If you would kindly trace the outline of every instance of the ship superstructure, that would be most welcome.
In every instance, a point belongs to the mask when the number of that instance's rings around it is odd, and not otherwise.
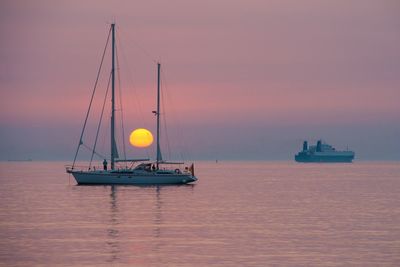
[[[343,151],[339,151],[330,145],[322,142],[322,140],[318,140],[316,145],[312,145],[308,146],[308,142],[304,140],[302,151],[295,155],[295,160],[298,162],[350,162],[354,159],[355,153],[352,151],[347,150]]]

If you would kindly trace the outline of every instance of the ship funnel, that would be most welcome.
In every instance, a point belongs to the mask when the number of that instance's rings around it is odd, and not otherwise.
[[[318,140],[316,150],[317,152],[321,152],[322,150],[322,145],[321,140]]]
[[[307,151],[308,149],[308,143],[309,142],[305,141],[303,143],[303,151]]]

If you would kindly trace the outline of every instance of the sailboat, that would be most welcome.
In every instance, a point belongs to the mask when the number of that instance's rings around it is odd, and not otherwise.
[[[115,137],[115,49],[115,23],[112,23],[110,30],[112,36],[111,69],[111,101],[112,105],[111,110],[111,144],[110,161],[111,169],[106,169],[106,159],[104,169],[98,169],[91,167],[90,163],[88,167],[80,168],[75,165],[79,149],[83,143],[82,139],[91,105],[91,101],[89,107],[72,166],[66,166],[66,172],[72,174],[78,184],[102,184],[149,185],[172,184],[185,184],[195,182],[197,179],[194,173],[194,164],[185,167],[184,162],[168,162],[163,160],[160,148],[160,75],[161,65],[157,62],[157,110],[152,112],[156,115],[157,126],[156,141],[156,160],[152,162],[148,159],[119,160]],[[131,167],[118,167],[118,162],[132,162]],[[107,44],[103,54],[103,59],[107,46]],[[92,159],[95,152],[93,148]],[[169,166],[176,166],[172,168]]]

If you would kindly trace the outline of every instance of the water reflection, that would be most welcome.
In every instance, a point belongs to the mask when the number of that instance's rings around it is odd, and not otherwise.
[[[113,185],[112,187],[111,185],[110,202],[110,220],[109,227],[107,230],[108,239],[107,244],[110,248],[110,258],[107,262],[112,262],[116,261],[119,257],[118,256],[120,250],[119,241],[118,236],[119,238],[119,230],[117,229],[117,225],[119,224],[118,220],[117,191],[117,187]]]
[[[162,252],[165,248],[164,247],[165,244],[162,239],[166,237],[164,232],[169,228],[164,228],[164,231],[162,227],[168,224],[165,220],[163,213],[169,210],[165,211],[165,206],[163,210],[163,203],[164,205],[162,191],[164,191],[164,195],[170,193],[168,190],[173,190],[177,188],[181,188],[183,187],[191,190],[192,194],[194,192],[194,188],[197,184],[187,184],[183,185],[169,185],[155,186],[155,201],[153,207],[154,207],[153,212],[154,216],[153,223],[153,236],[152,251],[157,254]],[[157,262],[162,264],[163,258],[157,256]]]
[[[183,187],[193,192],[195,185],[163,186],[140,186],[137,192],[138,187],[128,187],[115,185],[106,187],[109,193],[109,210],[107,215],[106,238],[106,246],[107,262],[112,263],[118,263],[128,255],[134,258],[136,257],[136,248],[139,251],[149,249],[152,260],[162,262],[163,258],[160,254],[165,248],[165,232],[168,228],[163,227],[166,225],[164,213],[168,212],[165,208],[166,201],[171,193],[178,189]],[[136,208],[126,211],[125,200],[124,190],[131,190],[135,191],[137,199]],[[143,199],[149,199],[148,205],[142,206]],[[143,222],[142,220],[146,217],[142,217],[138,214],[150,215]],[[148,232],[147,238],[142,239]]]
[[[0,208],[0,266],[122,266],[223,266],[324,266],[328,265],[359,266],[398,266],[399,259],[400,221],[400,164],[396,163],[357,163],[349,165],[300,165],[292,163],[250,162],[219,162],[216,169],[214,163],[202,163],[201,173],[202,181],[192,186],[142,186],[66,186],[65,174],[60,174],[59,163],[30,163],[21,167],[0,162],[0,193],[2,204]]]
[[[154,253],[158,253],[163,250],[162,249],[162,240],[161,236],[162,232],[162,225],[163,223],[162,212],[161,187],[156,185],[155,190],[155,202],[153,206],[154,208],[153,231],[153,235],[154,241],[152,246],[152,250]],[[158,257],[157,258],[158,260],[162,260]]]
[[[156,196],[155,200],[156,200],[154,207],[154,236],[155,238],[159,238],[161,234],[162,216],[162,211],[161,192],[161,188],[160,186],[156,186],[156,190],[155,195]]]

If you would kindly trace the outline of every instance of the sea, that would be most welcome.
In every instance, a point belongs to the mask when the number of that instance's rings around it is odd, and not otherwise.
[[[216,266],[400,266],[400,162],[355,162],[351,164],[303,164],[287,161],[219,161],[199,161],[195,163],[195,174],[199,179],[195,184],[176,186],[77,186],[73,177],[66,173],[64,167],[68,162],[0,162],[0,266]]]

